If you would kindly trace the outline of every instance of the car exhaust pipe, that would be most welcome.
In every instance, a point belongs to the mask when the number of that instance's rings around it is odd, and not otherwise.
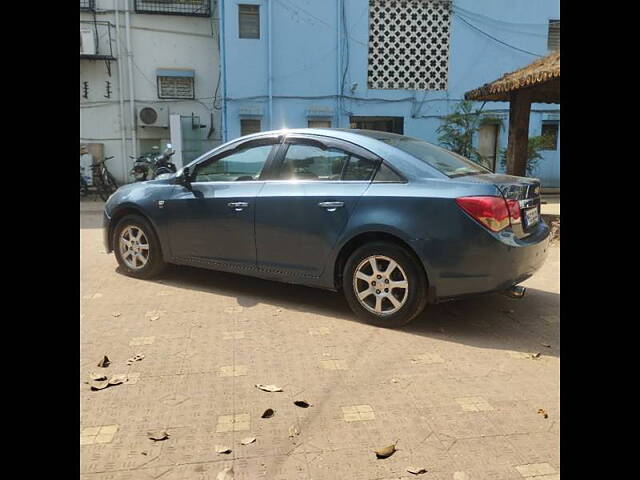
[[[511,298],[515,298],[519,299],[523,298],[526,292],[526,287],[525,287],[518,285],[514,285],[509,289],[505,291],[505,295],[506,295]]]

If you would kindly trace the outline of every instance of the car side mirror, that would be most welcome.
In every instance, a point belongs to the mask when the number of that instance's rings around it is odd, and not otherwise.
[[[184,167],[180,176],[178,179],[178,182],[187,188],[190,188],[191,182],[191,177],[192,173],[190,168],[188,167]]]

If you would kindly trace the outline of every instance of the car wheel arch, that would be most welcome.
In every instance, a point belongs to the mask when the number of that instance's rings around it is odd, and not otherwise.
[[[414,258],[417,263],[424,273],[428,285],[431,285],[429,278],[429,273],[412,245],[404,239],[397,235],[384,231],[364,231],[353,236],[341,246],[334,262],[333,277],[334,286],[336,290],[341,290],[342,286],[342,274],[348,258],[356,249],[365,244],[376,241],[387,241],[401,246],[407,250]]]
[[[109,236],[108,234],[109,247],[112,251],[115,247],[113,244],[113,235],[118,222],[127,215],[137,215],[145,219],[151,226],[154,230],[155,235],[159,238],[159,233],[154,221],[138,206],[131,204],[121,205],[112,215],[109,226]]]

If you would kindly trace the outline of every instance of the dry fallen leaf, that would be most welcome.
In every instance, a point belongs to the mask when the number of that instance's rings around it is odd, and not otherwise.
[[[274,385],[270,385],[256,384],[255,387],[261,390],[269,392],[283,392],[282,388],[279,387]]]
[[[303,408],[307,408],[313,405],[304,400],[297,400],[293,403],[297,406]]]
[[[295,425],[289,427],[289,437],[293,437],[299,435],[300,432],[299,431]]]
[[[410,473],[417,475],[426,473],[428,471],[424,468],[423,468],[411,466],[407,468],[407,471]]]
[[[542,414],[545,419],[548,418],[548,415],[544,409],[539,409],[537,413],[540,414]]]
[[[229,466],[220,471],[216,477],[216,480],[232,480],[234,479],[233,472],[233,467]]]
[[[105,380],[93,380],[89,382],[91,386],[91,390],[101,390],[107,387],[109,384],[108,380],[104,379]]]
[[[169,438],[169,434],[166,431],[162,430],[159,430],[155,431],[151,431],[147,433],[147,437],[152,440],[155,441],[161,441],[165,440]]]
[[[112,375],[108,382],[109,385],[116,385],[124,383],[127,379],[127,378],[126,374],[118,374],[116,375]]]
[[[247,437],[243,439],[242,438],[241,443],[243,445],[247,445],[256,441],[256,438],[254,437]]]
[[[127,365],[130,365],[137,361],[140,361],[146,357],[142,354],[136,354],[135,356],[127,360]]]
[[[390,456],[396,451],[396,447],[397,441],[395,443],[391,445],[378,450],[374,451],[378,459],[386,458]]]
[[[232,451],[229,447],[220,445],[216,445],[215,448],[216,453],[221,454],[228,454],[232,452]]]
[[[275,412],[273,409],[270,408],[266,410],[265,411],[262,415],[261,418],[270,418],[274,416]]]
[[[101,359],[97,366],[105,368],[109,366],[111,362],[110,361],[109,359],[105,354],[102,360]]]

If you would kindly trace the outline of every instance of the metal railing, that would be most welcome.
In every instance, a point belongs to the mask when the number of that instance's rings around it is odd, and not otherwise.
[[[211,0],[135,0],[135,12],[140,13],[173,15],[194,16],[209,17],[211,13]]]
[[[95,43],[95,53],[91,54],[86,53],[80,54],[80,58],[89,59],[95,59],[116,60],[113,51],[111,29],[115,27],[113,24],[107,21],[80,21],[81,27],[92,29]]]

